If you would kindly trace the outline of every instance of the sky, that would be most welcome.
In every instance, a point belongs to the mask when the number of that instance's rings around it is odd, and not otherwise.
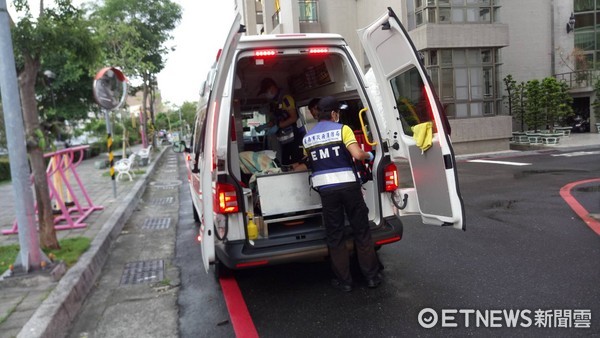
[[[199,101],[199,93],[201,85],[215,59],[219,49],[222,48],[234,18],[234,0],[219,0],[215,1],[197,0],[171,0],[182,6],[182,17],[179,24],[172,33],[174,39],[166,43],[168,47],[174,46],[176,49],[165,56],[166,60],[165,68],[157,75],[158,85],[161,92],[163,103],[168,103],[180,106],[186,101],[195,102]],[[39,0],[28,0],[34,16],[37,16],[36,10],[39,6]],[[16,17],[11,0],[7,0],[9,11],[13,17]],[[75,5],[80,4],[90,0],[72,0]],[[47,3],[52,3],[52,0],[48,0]]]
[[[168,43],[169,46],[174,45],[176,50],[166,56],[167,61],[165,67],[157,76],[159,89],[164,103],[168,102],[180,106],[184,101],[198,102],[200,87],[216,57],[218,50],[222,48],[234,18],[234,0],[207,1],[203,0],[172,0],[182,6],[182,18],[178,27],[172,32],[174,39]]]

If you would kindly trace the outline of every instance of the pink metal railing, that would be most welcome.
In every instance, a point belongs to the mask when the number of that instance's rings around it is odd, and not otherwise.
[[[82,228],[87,226],[83,222],[90,214],[97,210],[101,210],[105,207],[94,205],[76,170],[77,166],[80,164],[84,157],[84,150],[90,147],[87,145],[68,148],[45,154],[44,158],[50,158],[46,172],[48,185],[50,192],[50,199],[54,201],[59,208],[61,214],[54,217],[55,230],[62,230]],[[3,235],[18,233],[18,225],[15,219],[11,230],[2,230]],[[65,201],[62,192],[63,187],[67,189],[68,195],[73,201]],[[85,201],[80,202],[74,189],[75,187],[79,187],[80,193]],[[75,186],[72,185],[69,175],[75,180]],[[77,161],[74,162],[76,152],[78,154]],[[37,204],[35,208],[37,214]],[[31,179],[33,185],[33,177]]]

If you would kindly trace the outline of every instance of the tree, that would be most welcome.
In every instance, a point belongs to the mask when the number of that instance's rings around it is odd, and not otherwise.
[[[572,98],[568,92],[568,87],[565,82],[560,82],[553,77],[547,77],[541,81],[542,92],[542,104],[546,114],[546,124],[548,128],[553,131],[555,124],[567,117],[573,113],[572,106]]]
[[[543,102],[543,92],[542,87],[539,80],[535,79],[527,82],[525,86],[526,101],[525,105],[526,111],[524,120],[527,125],[529,129],[533,129],[536,133],[542,124],[543,118],[542,114]]]
[[[509,115],[512,116],[513,114],[513,105],[516,100],[516,94],[517,96],[516,89],[516,82],[513,78],[512,75],[508,74],[503,80],[505,87],[506,92],[507,94],[505,97]]]
[[[181,18],[181,6],[169,0],[105,0],[101,6],[96,8],[94,16],[98,23],[99,30],[106,35],[110,54],[106,54],[106,60],[120,66],[128,76],[141,80],[142,100],[142,125],[144,132],[148,133],[147,119],[149,103],[152,128],[154,123],[156,79],[156,75],[164,68],[164,58],[170,49],[164,44],[173,37],[170,34]]]
[[[196,114],[198,110],[198,103],[196,102],[189,102],[185,101],[182,105],[179,109],[180,109],[182,118],[184,122],[184,126],[193,126],[195,122]],[[186,130],[183,127],[182,130]]]
[[[505,85],[505,89],[508,94],[503,98],[506,100],[506,104],[508,108],[509,114],[514,119],[520,122],[521,131],[524,131],[525,117],[525,83],[521,82],[518,84],[509,73],[503,80]]]
[[[91,29],[82,11],[75,8],[69,0],[55,0],[55,8],[45,8],[43,0],[39,0],[40,10],[37,19],[32,16],[26,0],[14,0],[15,9],[24,16],[15,25],[12,30],[14,44],[26,137],[26,142],[34,179],[34,185],[38,211],[40,243],[43,248],[58,249],[59,245],[54,228],[54,221],[46,176],[46,166],[43,155],[46,148],[46,142],[40,121],[36,89],[41,70],[48,66],[56,67],[60,65],[65,71],[61,76],[60,88],[65,88],[64,94],[70,92],[66,88],[81,86],[82,81],[89,81],[87,97],[91,97],[91,79],[83,64],[91,65],[95,59]],[[63,102],[77,101],[80,97],[71,97]]]
[[[525,127],[526,103],[526,83],[522,81],[516,86],[515,91],[515,113],[514,117],[520,122],[520,127],[521,131],[524,131]]]
[[[596,124],[600,123],[600,79],[597,79],[594,84],[594,90],[595,96],[594,100],[592,104],[592,109],[596,120]]]

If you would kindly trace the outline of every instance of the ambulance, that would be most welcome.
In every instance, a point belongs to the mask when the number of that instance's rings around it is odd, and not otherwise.
[[[375,249],[401,240],[403,231],[402,217],[419,214],[423,223],[465,230],[465,219],[448,122],[418,53],[396,14],[389,7],[381,17],[358,33],[370,65],[370,82],[343,37],[335,34],[290,34],[246,36],[238,13],[222,49],[201,90],[200,106],[191,139],[174,144],[174,151],[184,153],[195,221],[199,223],[198,239],[201,245],[202,260],[207,273],[212,267],[217,276],[227,271],[301,261],[324,259],[328,253],[319,195],[310,185],[310,172],[281,165],[278,160],[280,150],[272,135],[256,128],[268,121],[269,99],[259,95],[261,81],[268,76],[293,99],[299,115],[298,126],[307,129],[316,123],[306,109],[308,102],[314,98],[333,96],[348,107],[341,112],[340,122],[351,127],[361,147],[375,152],[374,161],[367,163],[356,163],[356,174],[362,185],[363,197],[369,209],[369,220]],[[347,248],[353,250],[352,242],[349,238]]]

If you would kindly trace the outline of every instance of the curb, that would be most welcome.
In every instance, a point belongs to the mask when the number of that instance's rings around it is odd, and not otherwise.
[[[115,210],[111,216],[103,225],[100,231],[94,238],[88,250],[82,255],[77,263],[69,269],[49,295],[23,327],[17,337],[60,337],[65,336],[89,292],[96,281],[108,256],[111,245],[120,233],[124,225],[131,215],[141,197],[145,191],[148,179],[165,152],[170,147],[164,147],[150,166],[143,180],[137,181],[125,198]]]
[[[589,145],[575,145],[567,147],[549,147],[538,149],[531,149],[517,150],[513,149],[502,151],[495,152],[481,153],[459,155],[455,155],[456,160],[460,160],[462,161],[479,158],[508,158],[518,156],[523,156],[553,152],[560,151],[582,151],[592,149],[597,149],[599,145],[593,144]]]

